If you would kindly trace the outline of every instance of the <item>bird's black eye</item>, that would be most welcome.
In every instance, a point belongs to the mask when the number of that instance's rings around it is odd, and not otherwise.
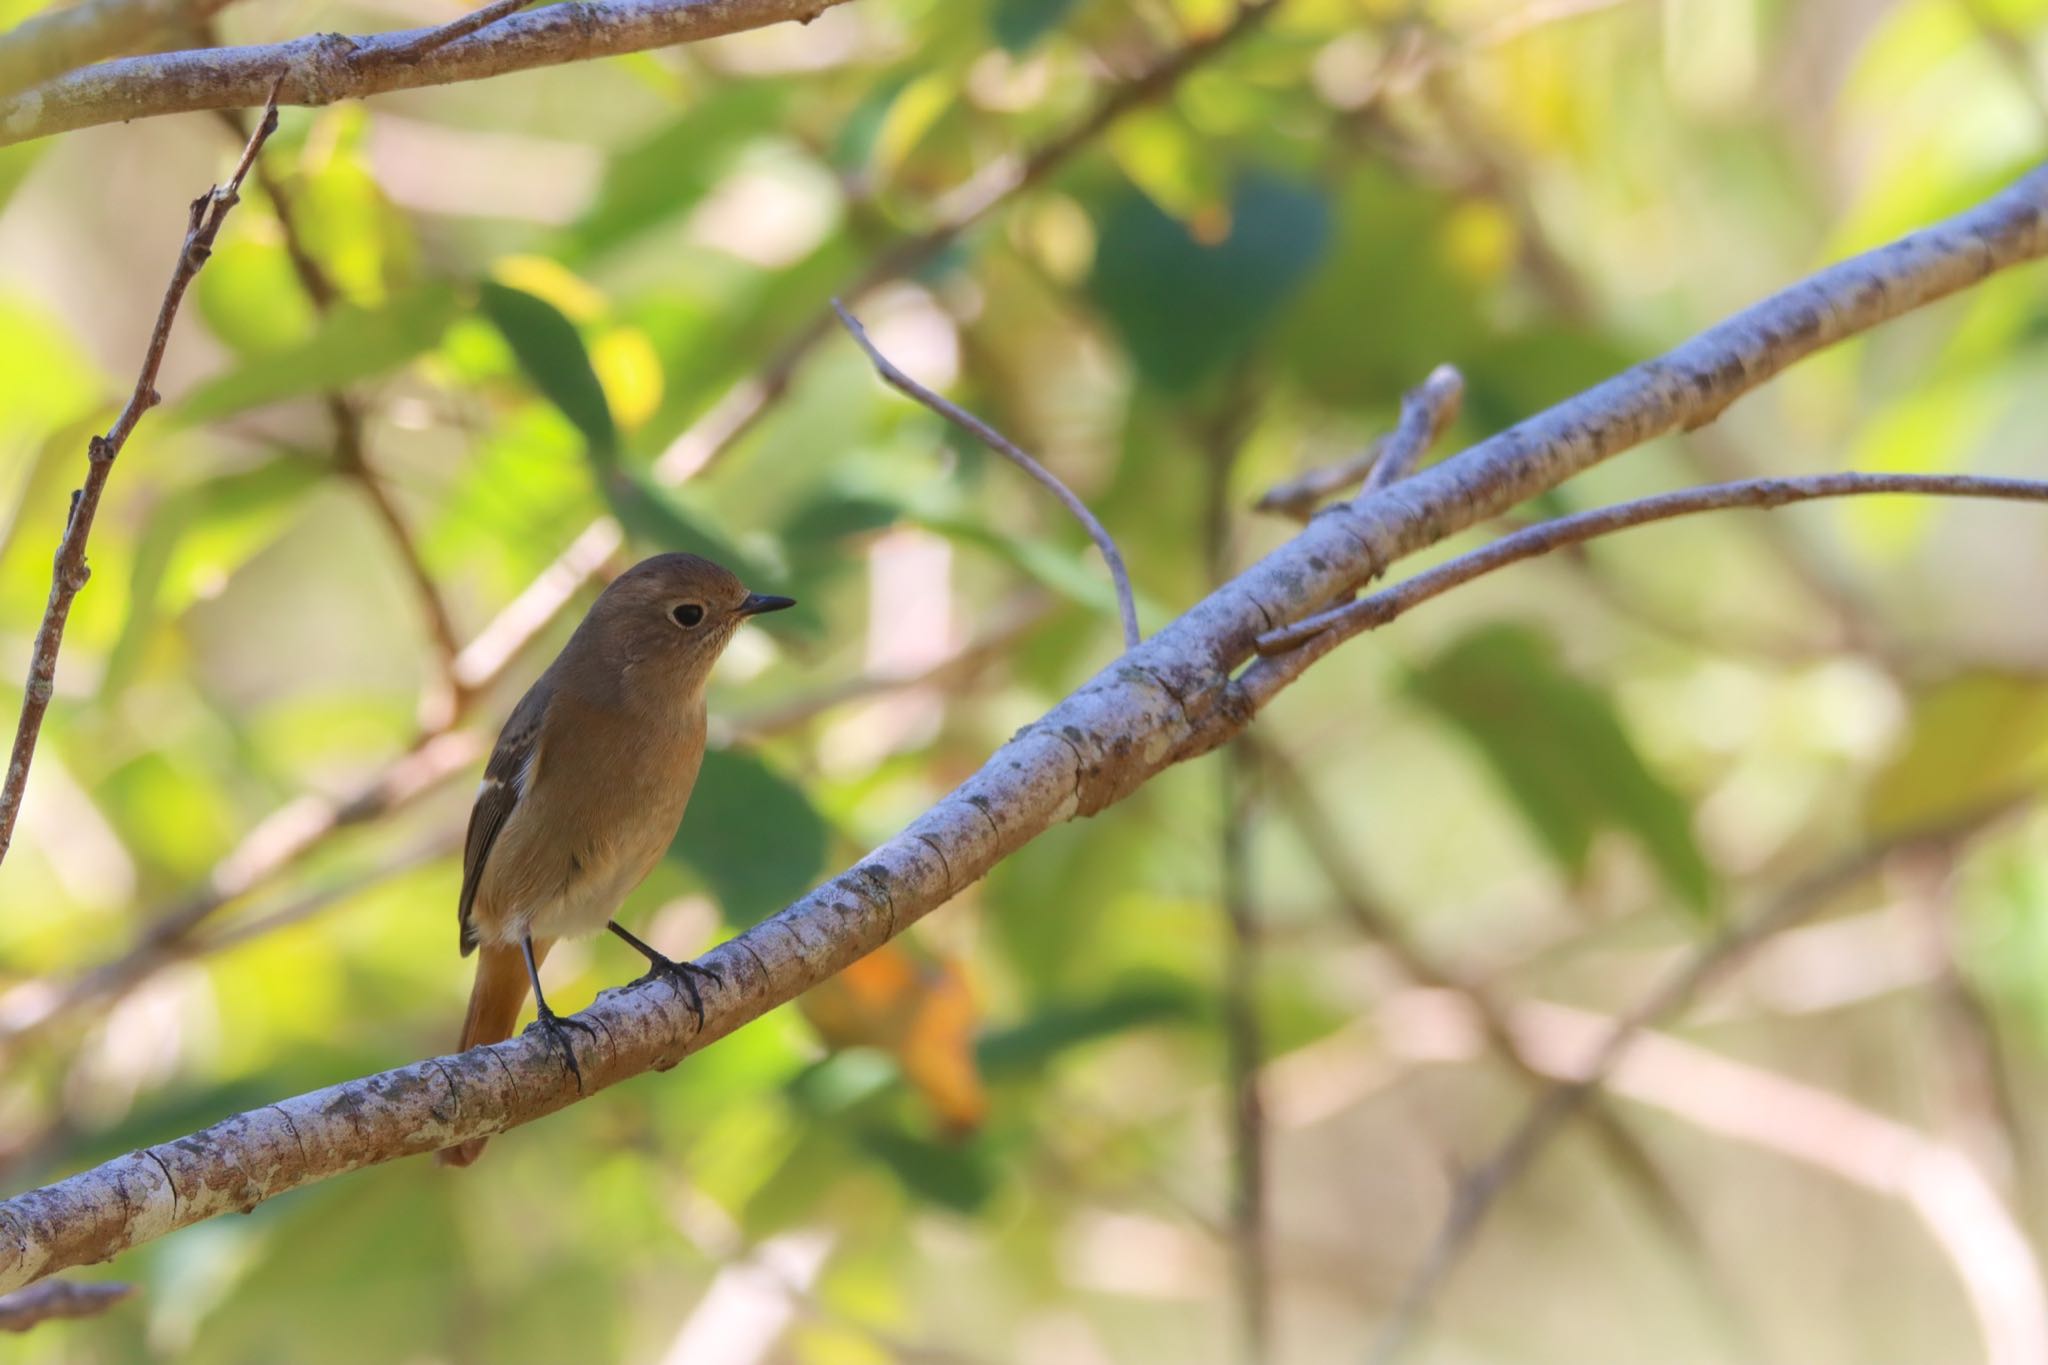
[[[677,624],[685,628],[693,628],[701,624],[705,616],[705,608],[700,603],[686,602],[676,606],[671,613]]]

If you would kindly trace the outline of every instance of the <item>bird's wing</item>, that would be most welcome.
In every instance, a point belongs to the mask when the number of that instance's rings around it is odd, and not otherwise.
[[[538,764],[542,729],[553,690],[545,676],[526,693],[509,718],[490,757],[470,816],[464,850],[463,877],[458,908],[460,952],[466,957],[480,942],[473,917],[474,904],[488,856],[504,825],[533,782]]]

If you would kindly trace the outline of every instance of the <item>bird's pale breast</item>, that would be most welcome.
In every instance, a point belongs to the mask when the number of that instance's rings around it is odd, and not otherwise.
[[[655,866],[673,840],[701,765],[706,727],[702,703],[652,730],[625,712],[559,697],[542,731],[526,789],[493,846],[478,889],[476,922],[482,940],[512,943],[529,934],[538,938],[573,937],[601,931],[623,900]]]

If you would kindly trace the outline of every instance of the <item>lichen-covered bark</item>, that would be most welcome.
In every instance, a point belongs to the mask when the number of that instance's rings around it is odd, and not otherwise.
[[[995,752],[973,777],[864,860],[706,957],[726,984],[706,992],[703,1028],[663,983],[606,991],[585,1014],[597,1036],[578,1043],[587,1093],[675,1063],[836,972],[932,910],[1052,824],[1113,805],[1161,770],[1225,741],[1318,653],[1314,643],[1232,677],[1260,634],[1317,609],[1396,558],[1492,515],[1618,451],[1663,432],[1708,420],[1731,400],[1817,348],[1971,284],[1992,271],[2048,253],[2048,170],[1953,220],[1823,272],[1674,349],[1414,477],[1316,516],[1304,531],[1109,667]],[[294,1097],[0,1203],[0,1292],[68,1267],[101,1260],[187,1224],[256,1203],[307,1183],[523,1124],[575,1102],[580,1095],[547,1040],[528,1036]]]

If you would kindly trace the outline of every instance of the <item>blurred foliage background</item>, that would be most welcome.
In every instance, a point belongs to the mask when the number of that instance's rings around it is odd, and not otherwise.
[[[445,664],[599,517],[617,515],[635,553],[699,548],[804,603],[732,649],[712,698],[719,742],[674,853],[622,914],[671,951],[701,951],[894,831],[1118,649],[1109,585],[1083,536],[1024,479],[882,387],[822,306],[865,276],[858,309],[892,359],[994,422],[1075,485],[1122,541],[1150,630],[1290,530],[1249,506],[1273,482],[1357,451],[1434,364],[1457,363],[1471,386],[1452,449],[1556,401],[1827,262],[1971,203],[2038,159],[2048,127],[2048,4],[2035,0],[1286,0],[1248,22],[1222,0],[858,0],[803,27],[285,116],[171,343],[163,393],[115,470],[0,900],[0,1161],[14,1190],[268,1100],[447,1049],[469,985],[455,948],[456,839],[484,744],[589,594],[455,714]],[[2027,803],[2048,762],[2048,539],[2034,510],[1878,500],[1660,527],[1491,578],[1330,657],[1259,722],[1256,751],[1175,770],[1107,814],[1042,837],[897,946],[689,1061],[501,1139],[470,1173],[416,1161],[335,1181],[153,1243],[109,1268],[143,1294],[100,1320],[42,1327],[13,1349],[31,1361],[1210,1361],[1236,1356],[1225,966],[1256,948],[1278,1360],[1356,1360],[1434,1231],[1458,1175],[1514,1125],[1531,1091],[1433,984],[1614,1014],[1717,931],[1838,860],[1960,823],[1943,848],[1871,863],[1682,1022],[1691,1050],[1841,1101],[1803,1161],[1673,1104],[1617,1098],[1507,1194],[1415,1352],[1435,1361],[1962,1361],[1985,1349],[1953,1264],[1900,1194],[1846,1179],[1857,1116],[1900,1122],[1974,1165],[2030,1234],[2048,1227],[2040,1143],[2048,1085],[2048,823]],[[191,114],[0,151],[0,616],[10,677],[21,673],[85,443],[131,380],[189,202],[239,146],[226,120]],[[1739,473],[1898,468],[2037,474],[2048,407],[2048,275],[1993,282],[1803,365],[1698,434],[1662,441],[1577,481],[1530,516]],[[289,2],[226,11],[227,42],[438,22],[449,6]],[[639,971],[623,949],[587,942],[549,959],[550,996],[569,1007]],[[394,516],[450,623],[439,639]],[[2002,1260],[2026,1300],[2034,1252]]]

